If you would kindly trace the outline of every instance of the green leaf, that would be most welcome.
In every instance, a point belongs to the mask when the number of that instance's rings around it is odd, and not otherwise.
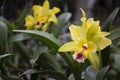
[[[33,74],[38,74],[42,76],[44,76],[48,75],[53,78],[57,80],[68,80],[68,78],[64,75],[61,73],[54,71],[49,71],[51,70],[47,71],[39,71],[32,69],[25,71],[21,76],[26,75],[30,74],[28,75]]]
[[[66,23],[68,23],[70,18],[71,18],[71,13],[66,12],[64,13],[59,16],[58,17],[58,24],[53,25],[52,27],[52,31],[50,32],[54,33],[54,34],[57,38],[61,33],[62,28],[64,28]]]
[[[43,53],[41,54],[40,54],[36,62],[36,65],[37,63],[39,67],[40,66],[44,67],[44,68],[49,66],[56,71],[59,72],[63,73],[63,70],[61,66],[55,57],[55,56],[52,55],[48,53]]]
[[[105,67],[100,70],[97,75],[96,80],[104,80],[105,75],[108,70],[110,66],[109,65]]]
[[[85,74],[85,80],[98,80],[96,78],[98,71],[97,71],[91,66],[90,66],[86,69]]]
[[[35,65],[37,60],[42,53],[46,53],[48,51],[48,47],[44,45],[35,45],[33,49],[33,53],[34,52],[31,58],[32,58],[30,61],[31,65],[35,66],[33,65]]]
[[[1,21],[0,22],[0,50],[1,52],[0,53],[5,53],[5,49],[7,40],[7,27],[5,23]]]
[[[119,28],[117,29],[116,29],[112,31],[111,32],[110,36],[108,37],[112,40],[116,40],[114,39],[120,38],[120,28]]]
[[[64,13],[59,16],[58,17],[58,21],[59,23],[57,24],[62,24],[63,25],[67,23],[71,17],[72,16],[71,13],[66,12]]]
[[[111,61],[111,64],[114,69],[120,71],[120,54],[118,53],[114,54],[111,54],[111,59],[110,57]]]
[[[32,37],[26,34],[21,33],[16,35],[15,35],[10,38],[10,42],[14,42],[21,41],[28,39],[30,39]]]
[[[24,21],[26,20],[24,20],[27,14],[27,9],[25,7],[20,13],[20,14],[17,19],[16,22],[17,26],[22,27],[24,26]]]
[[[119,7],[117,8],[109,15],[107,19],[104,23],[102,27],[102,30],[105,31],[110,31],[110,28],[113,21],[119,10]]]
[[[60,46],[60,42],[52,35],[46,32],[41,31],[29,30],[12,30],[15,32],[20,32],[28,34],[39,40],[43,42],[52,48],[55,48],[53,49],[58,50],[59,46]]]

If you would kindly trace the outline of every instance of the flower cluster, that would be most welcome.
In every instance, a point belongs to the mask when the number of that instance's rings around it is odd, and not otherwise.
[[[69,42],[64,44],[64,45],[59,48],[59,52],[68,52],[72,51],[74,52],[73,57],[76,61],[80,62],[84,62],[85,59],[89,57],[89,54],[94,53],[95,55],[97,51],[103,50],[103,49],[111,44],[111,40],[105,37],[106,36],[110,34],[109,32],[102,32],[100,28],[99,21],[94,21],[94,19],[93,18],[89,18],[87,21],[86,16],[86,15],[83,9],[81,9],[82,13],[82,16],[81,21],[82,25],[81,26],[71,25],[69,28],[71,35],[72,41]]]
[[[33,12],[33,16],[31,15],[27,15],[27,17],[25,19],[25,25],[27,30],[36,29],[34,30],[38,29],[42,29],[42,31],[46,31],[48,27],[51,22],[55,23],[59,22],[58,21],[55,15],[56,13],[60,12],[60,9],[56,7],[53,7],[53,9],[50,9],[50,5],[48,1],[49,0],[45,0],[45,3],[44,1],[43,6],[38,5],[34,5],[32,8]]]

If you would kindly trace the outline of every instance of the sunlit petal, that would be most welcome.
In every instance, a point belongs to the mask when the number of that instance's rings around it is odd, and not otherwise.
[[[91,26],[91,28],[90,26],[87,32],[87,40],[91,40],[92,38],[93,37],[101,32],[100,31],[99,21],[94,22]]]
[[[111,40],[110,39],[103,37],[105,36],[100,36],[96,35],[92,40],[94,41],[97,46],[97,50],[101,50],[110,45],[111,44]]]
[[[58,51],[61,52],[62,52],[75,51],[77,51],[77,44],[74,42],[70,42],[66,43],[60,47]]]
[[[85,39],[86,37],[86,33],[85,29],[79,26],[72,25],[69,27],[70,31],[72,40],[77,41],[81,39]]]

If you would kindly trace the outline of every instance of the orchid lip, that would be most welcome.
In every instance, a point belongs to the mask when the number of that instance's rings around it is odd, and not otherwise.
[[[77,55],[76,59],[80,59],[83,58],[83,54],[81,53],[77,54]]]

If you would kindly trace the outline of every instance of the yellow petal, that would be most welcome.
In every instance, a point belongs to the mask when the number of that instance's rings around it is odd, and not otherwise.
[[[97,49],[98,51],[103,49],[111,44],[111,40],[107,38],[106,38],[103,36],[95,35],[97,36],[93,36],[95,37],[91,40],[94,41],[97,47]]]
[[[94,22],[92,25],[91,25],[87,31],[87,40],[91,40],[92,38],[93,37],[101,32],[100,31],[99,21]]]
[[[60,12],[60,9],[56,7],[53,7],[52,12],[53,13],[55,14]]]
[[[82,17],[86,18],[86,15],[83,9],[81,7],[80,9],[82,13]]]
[[[86,37],[86,33],[85,29],[79,26],[72,25],[69,27],[70,31],[72,40],[77,41],[81,39],[85,39]]]
[[[42,26],[42,31],[46,31],[48,28],[50,23],[45,23],[43,27]]]
[[[30,15],[28,15],[25,19],[25,26],[26,26],[28,30],[33,28],[34,22],[34,18]]]
[[[58,23],[57,17],[53,14],[51,14],[48,20],[48,22]]]
[[[78,46],[78,51],[76,52],[81,52],[83,49],[83,45],[87,43],[87,40],[85,39],[81,39],[81,40],[77,42]]]
[[[108,32],[100,32],[99,35],[102,36],[107,36],[111,34]]]
[[[58,51],[61,52],[62,52],[75,51],[77,50],[77,44],[74,42],[70,42],[66,43],[62,46],[60,47]]]
[[[41,15],[37,16],[37,21],[39,21],[41,23],[45,23],[48,17],[48,16],[44,14],[39,14]]]
[[[87,21],[85,26],[82,27],[86,27],[85,28],[87,31],[94,23],[95,22],[93,18],[89,18]]]
[[[35,5],[31,8],[33,9],[33,13],[34,17],[39,16],[37,15],[41,14],[42,10],[42,7],[38,5]]]
[[[43,4],[44,11],[48,12],[48,11],[50,7],[49,1],[47,0],[45,0]]]
[[[88,59],[93,67],[97,70],[99,70],[101,65],[100,64],[100,60],[98,55],[96,54],[98,53],[91,53],[88,55]]]

